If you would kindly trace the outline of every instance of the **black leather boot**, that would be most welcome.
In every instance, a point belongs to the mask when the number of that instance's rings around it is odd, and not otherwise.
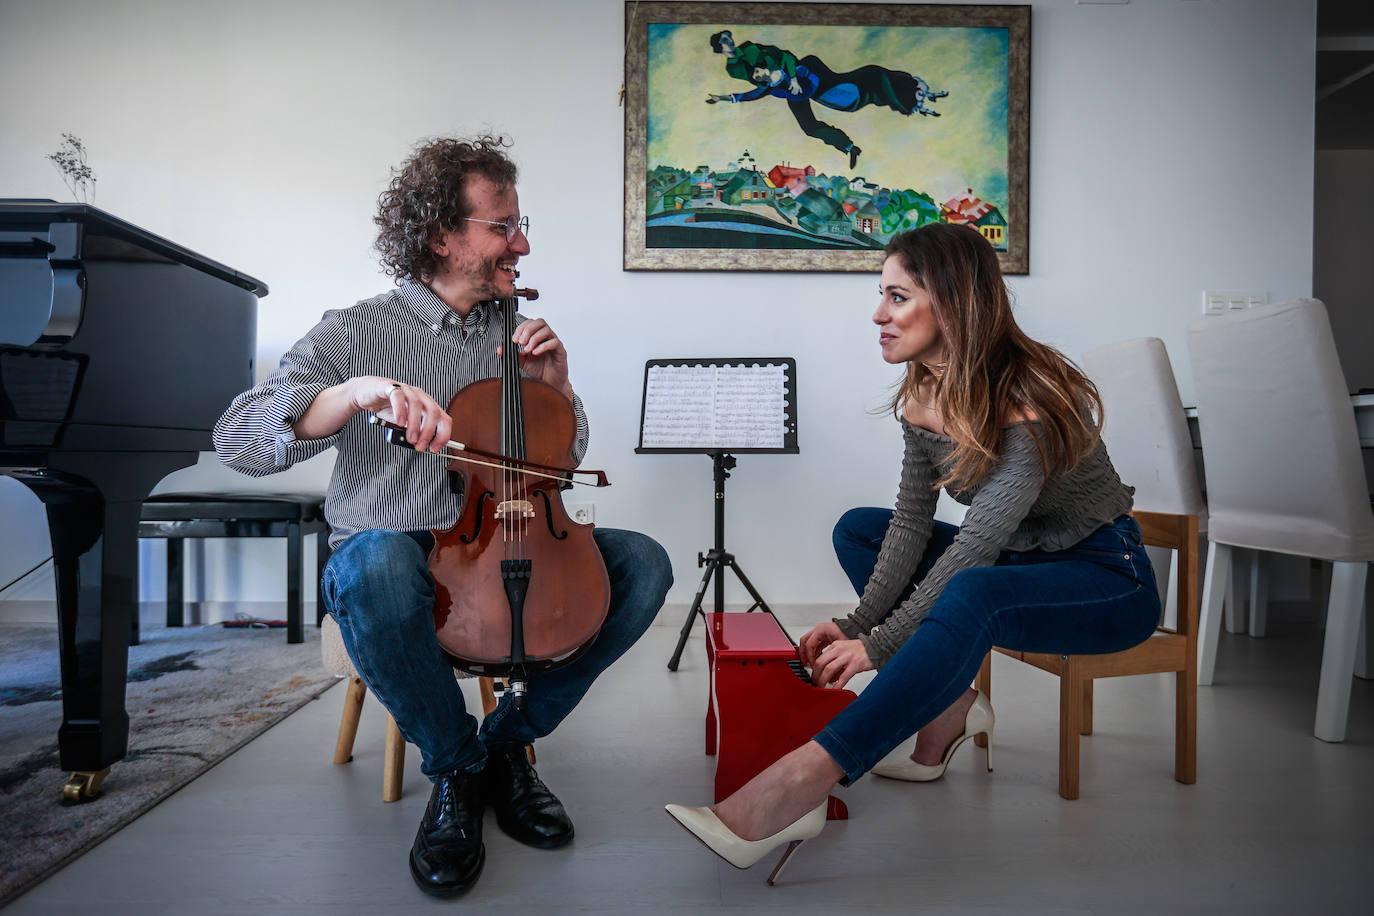
[[[562,804],[541,780],[530,763],[524,745],[518,744],[489,744],[486,767],[482,775],[485,798],[496,814],[499,825],[503,831],[516,840],[530,846],[547,849],[562,846],[573,839],[574,828]]]
[[[483,806],[480,775],[456,771],[439,776],[434,782],[431,796],[411,850],[409,860],[412,877],[421,889],[431,895],[449,897],[464,893],[475,883],[483,868],[485,853],[482,837]]]

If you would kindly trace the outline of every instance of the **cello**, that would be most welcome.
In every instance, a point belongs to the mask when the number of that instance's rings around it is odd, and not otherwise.
[[[478,675],[506,677],[515,704],[523,700],[528,674],[561,666],[579,657],[594,641],[609,610],[610,588],[605,565],[592,536],[593,525],[574,522],[563,507],[560,490],[573,484],[609,486],[605,473],[571,468],[577,421],[571,401],[561,392],[542,381],[521,376],[512,336],[516,326],[516,298],[537,299],[536,289],[516,289],[511,297],[495,300],[504,334],[500,357],[501,376],[471,382],[454,395],[447,409],[453,421],[453,441],[436,454],[451,458],[447,466],[464,501],[457,521],[448,530],[437,531],[427,564],[435,583],[434,617],[438,642],[455,666]],[[387,441],[408,448],[403,428],[374,416],[369,421],[386,428]]]

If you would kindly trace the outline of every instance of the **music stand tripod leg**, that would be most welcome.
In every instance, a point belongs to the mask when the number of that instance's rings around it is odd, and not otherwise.
[[[720,560],[713,550],[704,560],[705,571],[683,626],[674,652],[667,666],[669,671],[676,671],[696,617],[701,611],[701,606],[708,586],[713,576],[722,576]]]
[[[698,565],[707,567],[680,635],[677,645],[668,665],[669,671],[676,671],[693,623],[701,608],[706,589],[713,575],[717,576],[714,595],[716,612],[724,612],[724,583],[723,572],[720,567],[734,559],[724,550],[725,516],[725,482],[730,476],[729,471],[735,467],[736,461],[734,457],[722,451],[711,451],[713,464],[714,528],[714,546],[704,554],[698,553]]]
[[[681,631],[677,645],[668,665],[669,671],[676,671],[696,617],[701,611],[701,607],[708,585],[715,576],[714,604],[716,613],[724,612],[724,567],[732,569],[755,602],[748,610],[761,608],[776,620],[776,616],[739,567],[733,554],[725,550],[725,483],[736,464],[735,456],[719,451],[713,451],[714,507],[714,547],[704,554],[698,553],[698,564],[707,567]]]
[[[754,605],[747,610],[752,611],[756,608],[760,609],[773,617],[789,640],[795,644],[795,640],[791,640],[790,635],[760,594],[745,575],[733,556],[728,556],[728,565],[733,571],[754,601]]]

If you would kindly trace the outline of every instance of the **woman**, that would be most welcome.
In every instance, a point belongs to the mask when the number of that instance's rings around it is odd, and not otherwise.
[[[728,798],[708,809],[668,805],[668,812],[715,852],[738,867],[747,867],[781,844],[789,843],[770,884],[800,842],[818,834],[824,824],[827,796],[836,783],[850,785],[914,732],[920,734],[913,758],[892,768],[899,778],[927,779],[942,773],[955,747],[970,735],[993,731],[992,707],[968,685],[991,646],[1059,655],[1123,651],[1149,637],[1160,615],[1159,597],[1138,528],[1130,516],[1132,489],[1121,484],[1097,432],[1102,403],[1091,383],[1056,350],[1027,337],[1016,325],[995,251],[974,229],[933,223],[895,237],[887,246],[875,322],[884,361],[907,367],[891,406],[904,430],[905,452],[897,502],[858,607],[848,617],[821,624],[802,636],[800,654],[818,685],[842,687],[859,671],[879,670],[867,688],[814,739],[776,762]],[[959,529],[933,521],[940,486],[970,506]]]

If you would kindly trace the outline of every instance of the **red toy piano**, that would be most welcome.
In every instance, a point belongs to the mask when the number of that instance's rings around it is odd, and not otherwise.
[[[706,717],[706,754],[718,754],[714,790],[715,802],[721,801],[770,764],[815,736],[829,720],[857,697],[851,690],[814,687],[801,665],[797,649],[771,613],[762,612],[705,613],[707,657],[710,673],[710,692]],[[831,795],[827,811],[828,819],[848,819],[844,802]]]

